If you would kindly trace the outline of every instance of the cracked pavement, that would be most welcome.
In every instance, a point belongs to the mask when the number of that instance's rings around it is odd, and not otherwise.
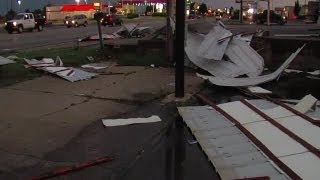
[[[165,96],[174,93],[174,68],[157,68],[126,66],[111,66],[107,69],[97,72],[102,74],[115,73],[111,75],[102,75],[90,80],[72,83],[56,77],[45,75],[39,78],[27,81],[0,89],[0,112],[0,179],[18,179],[38,175],[54,168],[113,154],[119,157],[113,163],[90,168],[86,170],[75,175],[69,175],[67,179],[77,179],[81,173],[81,177],[97,177],[95,179],[123,179],[123,169],[130,169],[130,162],[136,158],[146,140],[168,123],[170,119],[174,119],[176,111],[175,107],[161,101]],[[164,122],[122,127],[106,128],[102,127],[101,119],[111,117],[126,118],[135,117],[146,117],[150,115],[159,115]],[[194,73],[186,73],[186,93],[195,93],[203,81],[196,77]],[[144,152],[154,158],[163,158],[163,156],[153,157],[152,153],[165,153],[165,149],[160,148],[166,141],[160,136],[149,141],[157,141],[155,151],[153,145],[150,152]],[[150,163],[150,158],[143,158],[147,161],[141,167],[148,167]],[[206,157],[195,160],[207,162]],[[151,178],[158,170],[149,172]],[[133,172],[125,170],[127,175]],[[164,167],[163,161],[159,166]],[[192,150],[198,149],[195,145]],[[147,146],[151,146],[148,141]],[[138,177],[135,172],[134,176]]]

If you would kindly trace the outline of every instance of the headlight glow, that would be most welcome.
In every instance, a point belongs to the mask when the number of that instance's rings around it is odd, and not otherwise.
[[[5,23],[5,27],[7,25],[6,21]]]
[[[66,21],[66,25],[67,24],[70,22]]]
[[[13,25],[16,26],[17,24],[17,22],[13,22]]]
[[[73,19],[72,21],[73,25],[75,22]]]

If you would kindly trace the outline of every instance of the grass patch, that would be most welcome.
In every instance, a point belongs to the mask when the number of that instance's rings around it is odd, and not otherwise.
[[[29,80],[40,76],[41,74],[41,73],[33,69],[27,69],[21,64],[17,63],[15,64],[9,64],[1,66],[0,67],[0,87],[2,87],[10,85],[27,80]]]
[[[11,85],[15,83],[23,81],[32,79],[40,76],[45,73],[36,70],[32,68],[28,68],[28,69],[24,67],[25,62],[24,62],[23,58],[31,59],[34,58],[40,59],[44,57],[47,58],[51,58],[55,59],[59,55],[65,65],[65,66],[69,66],[76,67],[88,63],[87,56],[91,56],[94,57],[95,61],[100,61],[104,59],[99,52],[96,47],[80,47],[79,49],[69,48],[46,49],[40,50],[21,52],[10,51],[2,52],[0,55],[6,57],[10,55],[16,55],[21,59],[15,60],[18,63],[0,66],[0,87]]]
[[[117,63],[120,65],[128,66],[132,65],[139,66],[149,66],[152,64],[154,64],[156,66],[161,66],[165,67],[169,65],[166,61],[166,52],[165,54],[164,50],[160,50],[154,51],[156,50],[149,50],[152,52],[146,52],[146,54],[139,54],[135,52],[128,52],[119,54],[118,57]]]

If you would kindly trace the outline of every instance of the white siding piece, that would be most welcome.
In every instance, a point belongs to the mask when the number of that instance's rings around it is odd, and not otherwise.
[[[0,65],[4,65],[13,63],[17,63],[16,62],[10,59],[0,56]]]
[[[248,87],[248,90],[253,93],[262,94],[272,94],[272,92],[263,88],[262,88],[258,86],[250,86],[252,87]]]
[[[287,59],[276,71],[270,74],[262,76],[245,78],[236,78],[220,77],[206,76],[202,75],[198,75],[198,76],[208,80],[213,84],[221,86],[238,87],[254,86],[260,84],[268,82],[273,80],[280,76],[284,69],[294,60],[298,53],[302,50],[305,45],[304,45],[300,48]]]
[[[279,158],[284,163],[295,172],[304,180],[318,180],[320,176],[320,171],[319,173],[320,167],[320,162],[319,158],[312,153],[310,152],[305,152],[307,153],[303,153],[289,156]]]
[[[217,129],[229,127],[233,126],[233,124],[228,121],[219,121],[219,117],[221,120],[221,115],[214,112],[212,108],[207,106],[201,106],[195,107],[197,106],[193,107],[178,107],[178,110],[181,115],[188,126],[194,132],[200,131]]]
[[[246,42],[239,39],[232,39],[228,46],[228,47],[225,54],[226,54],[231,61],[237,65],[242,69],[247,72],[246,74],[250,77],[256,77],[261,74],[264,68],[264,61],[262,57],[253,49]]]
[[[220,25],[216,25],[205,37],[204,40],[201,44],[198,51],[198,56],[203,57],[208,59],[217,60],[222,60],[223,57],[226,51],[228,45],[230,41],[230,38],[225,39],[223,42],[219,43],[218,44],[218,40],[223,38],[228,37],[232,35],[232,33],[221,26]]]
[[[282,125],[301,138],[318,149],[320,149],[320,128],[305,120],[298,116],[290,116],[292,117],[288,117],[277,119],[275,120],[278,122]]]
[[[305,96],[300,102],[299,100],[299,103],[294,106],[293,109],[294,109],[302,113],[304,113],[308,112],[311,108],[315,108],[316,104],[318,100],[316,98],[309,94],[310,95]]]
[[[307,149],[286,134],[270,123],[266,121],[262,121],[262,122],[251,123],[249,124],[245,124],[244,127],[249,131],[272,152],[275,156],[279,157],[284,156],[300,153],[308,151]]]
[[[153,115],[155,116],[153,116],[146,118],[138,118],[120,119],[103,119],[102,121],[104,126],[110,127],[115,126],[121,126],[126,125],[137,124],[148,123],[159,122],[161,121],[160,117]]]
[[[236,77],[245,74],[246,72],[241,70],[238,66],[231,62],[225,61],[223,60],[219,61],[215,61],[198,56],[196,52],[197,52],[201,43],[204,39],[204,37],[199,34],[188,32],[187,37],[185,51],[187,55],[189,60],[198,67],[209,72],[211,74],[215,76],[224,77]]]
[[[261,117],[261,116],[254,112],[248,107],[241,102],[239,101],[233,101],[235,102],[231,102],[218,105],[218,106],[234,118],[240,123],[243,124],[255,122],[260,121],[264,121],[265,119]]]

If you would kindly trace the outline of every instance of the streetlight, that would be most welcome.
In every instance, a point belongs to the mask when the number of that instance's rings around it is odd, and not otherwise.
[[[21,12],[21,0],[16,1],[18,2],[19,8],[19,12]]]

